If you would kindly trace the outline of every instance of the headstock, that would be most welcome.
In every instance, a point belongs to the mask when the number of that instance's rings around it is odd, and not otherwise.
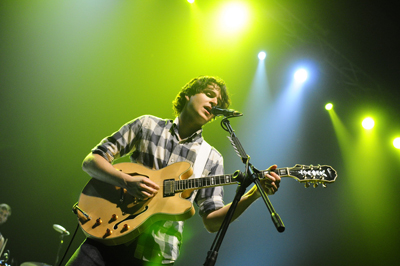
[[[319,166],[297,164],[293,167],[288,169],[288,176],[297,179],[300,183],[304,183],[306,188],[313,184],[314,189],[318,184],[322,184],[325,188],[327,183],[333,183],[337,177],[337,172],[331,166],[325,165],[317,165]]]

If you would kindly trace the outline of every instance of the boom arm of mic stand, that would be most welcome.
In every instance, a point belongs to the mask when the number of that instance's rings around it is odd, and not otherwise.
[[[278,232],[283,232],[285,229],[285,227],[279,215],[275,210],[267,195],[267,194],[264,190],[260,182],[259,178],[255,177],[257,178],[254,178],[254,182],[256,185],[271,215],[271,218]]]
[[[250,164],[250,158],[244,150],[239,140],[236,136],[230,124],[229,118],[225,118],[221,121],[221,125],[224,130],[230,133],[230,138],[231,142],[239,157],[241,157],[242,161],[246,166],[246,171],[245,176],[250,176],[254,179],[250,181],[255,183],[267,207],[271,214],[272,221],[279,232],[282,232],[286,229],[279,215],[275,211],[266,193],[262,187],[260,181],[256,176],[256,174],[260,174],[260,171],[256,169],[253,165]]]

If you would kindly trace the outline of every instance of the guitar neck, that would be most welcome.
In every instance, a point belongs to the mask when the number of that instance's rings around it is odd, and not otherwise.
[[[262,180],[266,174],[273,172],[277,173],[281,177],[290,177],[304,183],[308,187],[312,183],[315,188],[318,184],[322,184],[325,188],[326,184],[334,182],[337,176],[336,172],[332,167],[325,165],[322,166],[304,165],[297,164],[293,167],[278,168],[273,170],[267,170],[259,171],[259,179]],[[178,192],[182,192],[185,190],[191,190],[204,188],[234,184],[238,184],[241,178],[237,178],[239,171],[238,171],[233,174],[229,174],[189,179],[181,180],[169,179],[164,181],[164,196],[171,196]]]
[[[197,189],[229,185],[234,184],[238,184],[239,182],[236,177],[237,173],[232,174],[226,174],[222,175],[205,177],[188,179],[184,180],[180,180],[174,181],[174,192],[182,192],[189,189]],[[278,168],[272,171],[283,177],[286,176],[290,176],[290,172],[289,168]],[[271,172],[273,172],[269,170],[261,171],[262,176]]]
[[[184,190],[193,189],[197,189],[213,187],[220,186],[235,184],[236,184],[240,183],[235,179],[233,174],[225,174],[227,175],[222,175],[206,177],[188,179],[184,180],[180,180],[176,181],[174,179],[175,192],[183,192]]]

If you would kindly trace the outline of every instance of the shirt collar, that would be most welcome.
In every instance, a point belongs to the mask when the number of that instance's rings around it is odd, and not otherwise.
[[[203,129],[202,128],[200,129],[192,134],[192,135],[186,138],[181,140],[180,142],[193,142],[199,140],[201,137],[202,139],[202,133]],[[179,117],[176,117],[173,122],[173,124],[171,128],[171,133],[173,133],[178,139],[179,133],[178,128],[179,130]]]

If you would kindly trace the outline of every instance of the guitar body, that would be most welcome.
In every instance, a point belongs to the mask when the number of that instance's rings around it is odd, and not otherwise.
[[[178,162],[159,170],[152,170],[138,164],[130,163],[121,163],[114,165],[115,168],[128,174],[136,176],[138,175],[147,177],[160,186],[160,189],[156,196],[148,200],[138,201],[123,189],[93,178],[85,186],[80,196],[78,204],[80,212],[76,212],[78,216],[78,220],[81,227],[86,236],[107,245],[118,245],[131,241],[148,228],[152,224],[158,221],[165,220],[173,220],[178,221],[185,220],[194,215],[195,211],[193,205],[189,200],[185,199],[190,195],[191,191],[186,191],[170,196],[164,196],[163,191],[164,180],[169,179],[180,180],[187,179],[192,175],[193,171],[191,165],[187,162]]]

